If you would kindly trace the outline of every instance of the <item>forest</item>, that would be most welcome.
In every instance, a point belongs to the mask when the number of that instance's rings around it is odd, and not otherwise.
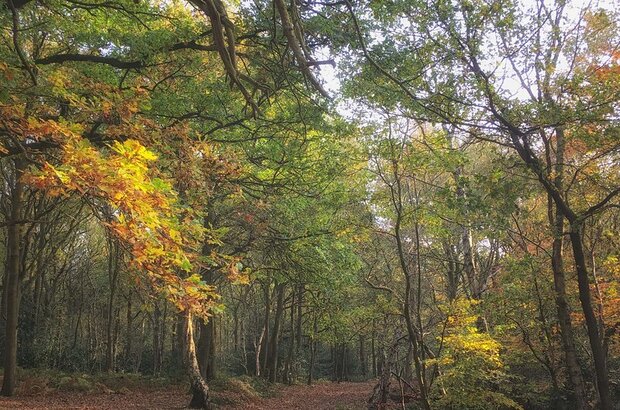
[[[611,0],[4,0],[0,1],[0,304],[1,408],[46,409],[196,408],[201,409],[511,409],[620,410],[620,6]]]

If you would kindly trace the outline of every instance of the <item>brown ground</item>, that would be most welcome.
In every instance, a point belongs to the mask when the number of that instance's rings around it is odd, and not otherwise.
[[[0,397],[0,409],[35,409],[39,410],[48,409],[58,410],[63,409],[120,409],[182,409],[189,401],[187,390],[176,387],[163,390],[135,390],[124,394],[108,393],[85,393],[56,391],[38,395],[18,396],[10,398]]]
[[[347,382],[341,383],[322,383],[311,386],[303,385],[299,385],[282,388],[277,396],[272,398],[266,398],[240,406],[226,407],[221,408],[231,410],[253,409],[251,410],[292,410],[358,410],[365,409],[368,398],[372,392],[375,382],[354,383]]]
[[[0,409],[64,409],[120,409],[184,409],[189,401],[186,387],[176,386],[157,390],[143,389],[126,391],[122,394],[114,393],[85,393],[56,391],[30,395],[18,396],[12,398],[0,397]],[[295,410],[356,410],[365,408],[367,398],[372,391],[374,382],[363,383],[323,383],[312,386],[301,385],[280,388],[274,397],[266,398],[254,398],[247,400],[237,397],[234,391],[215,393],[218,402],[236,402],[238,405],[221,405],[216,408],[223,410]]]

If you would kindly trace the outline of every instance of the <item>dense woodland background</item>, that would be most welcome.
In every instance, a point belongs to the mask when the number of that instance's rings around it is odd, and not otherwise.
[[[620,401],[620,39],[617,3],[562,0],[381,0],[371,1],[263,0],[245,1],[5,0],[0,5],[0,188],[2,297],[0,345],[4,359],[2,395],[13,395],[19,383],[17,368],[53,369],[68,373],[141,373],[173,378],[190,376],[194,407],[208,407],[208,382],[245,375],[285,384],[377,379],[375,391],[368,391],[369,408],[482,409],[613,409]]]

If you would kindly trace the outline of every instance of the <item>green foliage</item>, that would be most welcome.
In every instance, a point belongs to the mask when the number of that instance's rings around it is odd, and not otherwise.
[[[269,0],[221,2],[227,33],[224,41],[196,1],[91,1],[51,0],[0,5],[0,175],[0,209],[7,228],[20,225],[22,300],[19,329],[20,364],[93,372],[103,369],[109,351],[112,367],[134,372],[171,370],[181,363],[182,326],[170,307],[216,316],[218,364],[235,374],[251,374],[274,357],[268,346],[276,342],[278,376],[293,382],[315,369],[314,378],[332,378],[338,370],[368,368],[371,345],[374,364],[390,364],[413,386],[421,375],[433,381],[430,406],[444,409],[520,408],[516,402],[552,407],[567,385],[550,260],[553,201],[546,193],[565,166],[566,186],[556,194],[579,212],[605,200],[584,225],[583,239],[591,272],[591,290],[613,372],[618,360],[620,326],[618,172],[620,69],[618,14],[608,8],[581,5],[578,1],[382,0],[367,2],[289,2],[295,34],[308,64],[290,53],[294,44]],[[35,388],[89,391],[129,388],[136,378],[61,374],[35,380]],[[568,246],[565,247],[566,291],[579,358],[585,369],[590,360]],[[337,101],[322,100],[303,82],[326,61],[312,61],[312,54],[330,54],[336,59]],[[269,393],[272,387],[263,378],[215,379],[214,390],[235,391],[247,402]],[[30,166],[22,221],[10,222],[16,158],[26,157]],[[235,68],[227,67],[222,57],[235,51]],[[281,296],[278,322],[274,316],[277,296]],[[119,242],[116,252],[108,243],[113,238]],[[421,347],[412,360],[414,341]],[[585,390],[596,391],[589,379]]]

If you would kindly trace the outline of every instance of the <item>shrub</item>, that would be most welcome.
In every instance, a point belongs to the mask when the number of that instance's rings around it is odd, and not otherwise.
[[[441,371],[434,385],[433,394],[435,398],[434,404],[441,409],[468,409],[475,410],[522,409],[518,404],[497,390],[498,385],[507,379],[502,361],[500,357],[500,343],[493,339],[489,333],[480,331],[476,325],[480,318],[475,313],[475,302],[464,300],[454,301],[449,307],[446,329],[442,342],[443,350],[440,358],[427,361],[431,365],[437,365]]]

